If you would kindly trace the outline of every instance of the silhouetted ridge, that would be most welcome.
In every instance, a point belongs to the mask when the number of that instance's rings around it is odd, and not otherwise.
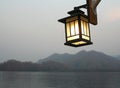
[[[39,60],[38,63],[28,62],[23,62],[15,60],[9,60],[3,63],[0,63],[0,71],[42,71],[46,72],[44,71],[50,72],[57,71],[55,72],[64,71],[120,71],[120,60],[116,58],[105,54],[101,52],[93,51],[94,50],[90,51],[86,51],[84,50],[82,51],[81,51],[75,54],[66,54],[68,53],[62,54],[54,54],[46,58]]]
[[[43,60],[48,60],[46,61],[52,60],[56,62],[62,63],[63,64],[67,66],[68,68],[69,66],[69,69],[77,71],[116,71],[120,70],[120,60],[117,59],[111,56],[107,55],[103,53],[92,50],[93,51],[86,51],[85,50],[78,52],[79,53],[73,55],[69,54],[60,54],[55,57],[52,54],[52,58],[51,56],[44,59]],[[40,61],[38,62],[42,62],[42,60],[38,60]]]

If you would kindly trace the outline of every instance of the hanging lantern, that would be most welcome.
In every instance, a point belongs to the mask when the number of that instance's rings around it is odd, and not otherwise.
[[[88,16],[85,15],[83,11],[79,10],[74,10],[67,13],[71,15],[65,18],[63,18],[57,21],[64,23],[65,25],[65,34],[66,42],[63,44],[76,47],[81,46],[88,45],[92,44],[91,39],[90,32],[90,28],[89,23]]]

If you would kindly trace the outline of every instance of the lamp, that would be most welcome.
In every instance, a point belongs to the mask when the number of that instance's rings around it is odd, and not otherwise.
[[[57,21],[64,23],[65,25],[65,32],[66,42],[63,44],[76,47],[81,46],[93,44],[91,41],[90,30],[89,22],[90,23],[94,25],[97,25],[97,14],[96,10],[97,6],[100,2],[102,0],[86,0],[87,3],[83,5],[76,7],[74,7],[74,10],[68,12],[69,15],[70,13],[70,16],[60,19]],[[81,10],[79,9],[83,8],[87,9],[87,15]]]
[[[83,11],[79,10],[75,9],[77,10],[74,10],[67,13],[71,15],[65,18],[63,18],[57,21],[64,23],[65,25],[65,31],[66,41],[65,45],[73,46],[76,47],[85,45],[89,45],[92,44],[90,34],[90,29],[89,25],[88,16],[85,15]]]

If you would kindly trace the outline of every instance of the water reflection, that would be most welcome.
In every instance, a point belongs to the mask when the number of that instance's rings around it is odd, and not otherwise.
[[[110,72],[112,73],[104,72],[82,72],[78,73],[72,72],[56,72],[58,73],[53,72],[49,73],[41,72],[0,72],[0,88],[120,88],[120,73],[118,72]]]

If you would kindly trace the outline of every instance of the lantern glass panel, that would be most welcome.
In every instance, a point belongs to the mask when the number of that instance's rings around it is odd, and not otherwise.
[[[79,38],[79,35],[75,35],[77,36],[69,37],[66,39],[69,41],[74,40]]]
[[[71,32],[71,36],[75,35],[75,26],[74,21],[69,23],[71,24],[70,25],[71,29],[70,28]]]
[[[82,45],[87,43],[83,41],[78,41],[80,42],[71,43],[74,45]]]
[[[71,41],[77,39],[79,39],[79,32],[78,19],[77,18],[79,17],[75,16],[77,17],[68,18],[66,21],[66,33],[67,41]]]
[[[86,40],[90,40],[90,34],[88,21],[86,18],[81,17],[81,26],[82,38]]]
[[[67,37],[71,36],[70,35],[70,26],[68,22],[66,25],[67,33]]]
[[[79,34],[79,30],[78,21],[77,19],[75,22],[75,30],[76,34]]]

